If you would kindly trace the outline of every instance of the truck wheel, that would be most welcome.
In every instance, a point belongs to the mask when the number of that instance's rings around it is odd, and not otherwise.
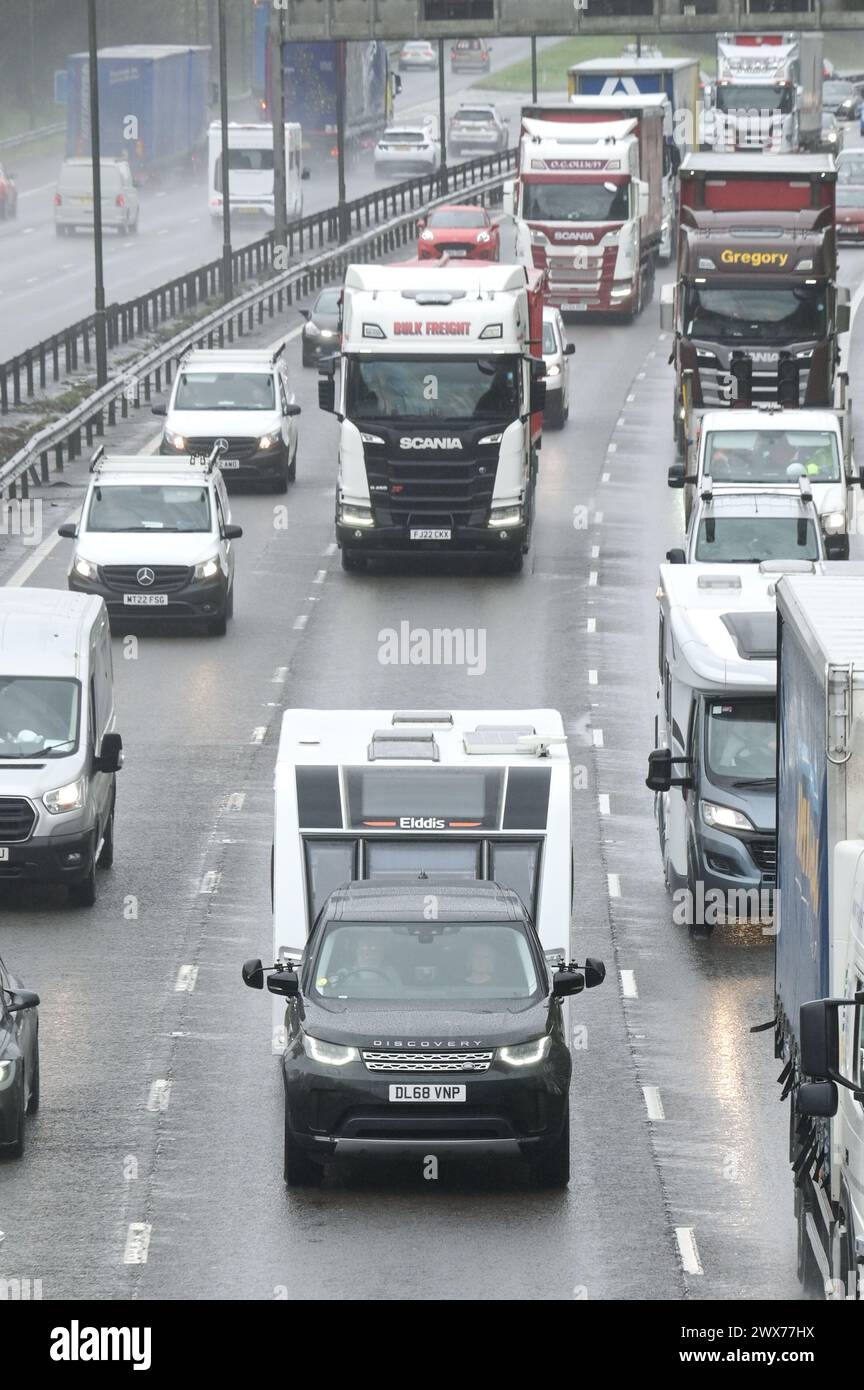
[[[499,563],[501,572],[507,574],[517,574],[522,572],[524,564],[524,554],[521,549],[513,554],[505,556]]]
[[[20,1092],[16,1112],[16,1124],[15,1139],[9,1144],[4,1146],[1,1152],[5,1155],[14,1158],[22,1158],[25,1149],[26,1075],[22,1074]]]
[[[286,1187],[300,1187],[319,1186],[324,1178],[323,1166],[309,1159],[304,1150],[298,1146],[290,1129],[287,1108],[287,1104],[285,1108],[283,1177]]]
[[[360,572],[364,570],[366,565],[365,557],[363,557],[356,552],[342,547],[341,552],[341,566],[344,571],[354,573]]]
[[[40,1099],[40,1075],[38,1041],[38,1028],[37,1035],[35,1058],[34,1073],[29,1080],[29,1096],[26,1105],[26,1115],[33,1115],[38,1112]]]
[[[87,876],[79,882],[70,884],[68,888],[68,900],[71,906],[84,908],[94,906],[96,901],[96,868],[94,859],[91,863]]]
[[[690,911],[689,915],[691,920],[688,924],[688,932],[692,935],[702,934],[709,937],[713,931],[715,925],[704,922],[698,924],[695,920],[695,906],[698,901],[698,873],[696,855],[692,842],[688,842],[687,851],[687,871],[686,880]]]
[[[542,1157],[531,1164],[531,1175],[534,1186],[543,1189],[561,1189],[567,1187],[570,1177],[570,1130],[568,1109],[560,1135],[546,1151]]]

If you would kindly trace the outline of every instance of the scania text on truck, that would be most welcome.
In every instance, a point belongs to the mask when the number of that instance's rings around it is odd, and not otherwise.
[[[613,113],[567,106],[526,106],[522,110],[516,181],[505,187],[505,205],[530,228],[535,265],[549,271],[548,301],[565,312],[589,310],[634,318],[653,296],[656,261],[661,239],[664,144],[663,100],[643,107],[637,117],[618,120]]]
[[[530,545],[545,388],[542,349],[543,272],[519,265],[437,262],[410,266],[350,265],[344,279],[341,353],[319,364],[319,403],[341,421],[336,498],[336,532],[344,569],[358,569],[371,557],[429,552],[483,554],[516,571]]]
[[[669,260],[675,255],[677,198],[676,187],[677,168],[684,155],[699,147],[699,63],[695,58],[623,57],[615,59],[588,59],[569,68],[568,91],[571,99],[593,97],[604,100],[638,101],[640,97],[659,93],[665,95],[664,128],[663,211],[659,256],[661,260]]]
[[[821,32],[803,33],[720,33],[717,37],[717,77],[714,88],[714,104],[703,123],[703,144],[718,153],[740,150],[779,153],[818,148],[821,130],[823,39]]]
[[[774,586],[785,565],[770,562],[750,567],[660,566],[658,708],[655,720],[655,750],[650,754],[646,784],[655,794],[655,813],[665,882],[671,894],[685,891],[684,912],[674,914],[674,920],[709,931],[728,916],[756,919],[770,916],[775,882],[774,739],[776,673]]]
[[[864,576],[831,565],[829,574],[814,577],[788,575],[778,585],[778,869],[779,915],[775,962],[775,1053],[786,1062],[780,1078],[791,1099],[789,1135],[798,1240],[798,1273],[803,1282],[834,1300],[862,1299],[864,1254],[864,888]]]
[[[750,156],[705,154],[687,156],[679,171],[678,283],[662,287],[661,327],[674,335],[671,358],[676,370],[673,423],[678,452],[683,454],[685,395],[692,408],[757,405],[771,401],[790,406],[832,407],[835,403],[839,336],[849,328],[848,290],[838,288],[834,210],[837,170],[829,155]]]

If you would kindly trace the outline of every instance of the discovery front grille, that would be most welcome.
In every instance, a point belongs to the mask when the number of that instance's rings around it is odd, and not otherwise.
[[[411,1052],[362,1050],[361,1054],[366,1068],[371,1071],[397,1073],[483,1072],[490,1068],[494,1051],[456,1052]]]

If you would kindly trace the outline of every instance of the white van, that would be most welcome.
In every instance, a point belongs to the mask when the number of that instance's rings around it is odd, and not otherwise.
[[[91,158],[72,158],[64,161],[54,198],[54,212],[55,230],[58,236],[71,234],[80,226],[92,231],[94,225],[93,204],[93,167]],[[137,233],[140,212],[138,195],[128,162],[124,159],[100,158],[102,222],[103,229],[114,229],[121,236]]]
[[[114,848],[115,775],[122,764],[122,741],[115,729],[112,658],[108,614],[101,598],[50,589],[14,588],[0,591],[0,883],[66,883],[71,904],[92,907],[96,896],[96,868],[111,868]]]
[[[229,203],[232,214],[263,214],[274,218],[274,192],[273,133],[271,124],[241,123],[228,123],[229,167]],[[302,169],[302,130],[299,124],[285,122],[286,206],[289,220],[299,220],[303,215],[302,179],[309,175]],[[220,123],[214,121],[209,128],[208,161],[208,187],[209,211],[214,222],[222,219],[222,148]]]

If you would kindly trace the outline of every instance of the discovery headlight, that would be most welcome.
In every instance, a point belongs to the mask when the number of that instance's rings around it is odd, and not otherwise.
[[[549,1034],[518,1045],[501,1047],[498,1051],[498,1060],[509,1066],[522,1067],[536,1065],[547,1057],[551,1044],[551,1039]]]
[[[307,1034],[303,1034],[303,1049],[311,1059],[317,1062],[333,1066],[343,1066],[359,1059],[359,1053],[356,1047],[331,1043]]]

